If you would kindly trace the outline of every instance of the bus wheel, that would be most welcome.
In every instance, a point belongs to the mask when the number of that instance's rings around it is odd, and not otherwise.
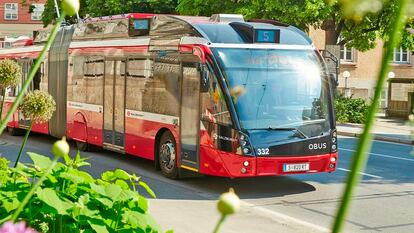
[[[18,136],[23,135],[23,131],[20,129],[12,127],[7,127],[7,132],[12,136]]]
[[[158,156],[160,168],[163,175],[169,178],[174,178],[172,179],[178,178],[178,169],[176,163],[176,143],[172,134],[168,131],[164,132],[160,139],[158,149]]]
[[[88,143],[86,142],[76,141],[76,146],[79,151],[87,151],[88,149]]]

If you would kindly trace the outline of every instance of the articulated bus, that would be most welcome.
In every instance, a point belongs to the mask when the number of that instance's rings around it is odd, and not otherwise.
[[[122,153],[129,154],[153,160],[156,168],[169,178],[178,178],[188,173],[197,173],[216,176],[235,177],[267,176],[305,173],[332,172],[336,169],[338,155],[332,91],[333,84],[323,58],[305,33],[294,27],[270,20],[244,20],[241,15],[216,14],[211,17],[196,17],[135,13],[130,14],[88,19],[76,24],[61,28],[30,88],[44,90],[50,93],[56,100],[57,110],[50,121],[42,124],[34,124],[33,131],[59,137],[65,136],[75,141],[80,150],[87,150],[91,145]],[[0,50],[0,59],[14,59],[22,65],[23,82],[50,32],[45,30],[35,33],[33,45]],[[14,135],[28,126],[29,121],[17,110],[8,124],[8,131]],[[9,107],[19,90],[15,88],[7,90],[5,112]]]

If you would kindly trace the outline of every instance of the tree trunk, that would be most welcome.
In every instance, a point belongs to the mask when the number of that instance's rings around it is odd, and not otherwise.
[[[339,34],[336,30],[335,20],[327,20],[325,21],[324,21],[321,28],[325,31],[325,44],[328,45],[336,45],[338,41]]]

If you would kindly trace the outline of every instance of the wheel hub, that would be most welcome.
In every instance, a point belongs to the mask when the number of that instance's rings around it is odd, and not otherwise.
[[[160,156],[161,166],[165,168],[166,170],[171,171],[174,169],[176,156],[175,152],[175,148],[173,143],[171,142],[165,142],[165,143],[161,145],[160,152]]]

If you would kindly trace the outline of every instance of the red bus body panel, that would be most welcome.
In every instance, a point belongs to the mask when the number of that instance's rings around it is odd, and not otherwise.
[[[248,157],[220,151],[203,146],[199,147],[201,152],[200,159],[200,173],[217,176],[232,177],[272,176],[281,175],[314,173],[321,172],[334,172],[335,166],[333,169],[329,168],[330,158],[333,157],[337,158],[337,154],[331,154],[310,156],[268,157],[270,158],[256,157]],[[310,170],[305,172],[283,172],[283,166],[286,163],[290,164],[299,163],[310,163]],[[242,164],[247,160],[249,164],[247,167]],[[246,169],[245,173],[241,172],[242,167]]]

